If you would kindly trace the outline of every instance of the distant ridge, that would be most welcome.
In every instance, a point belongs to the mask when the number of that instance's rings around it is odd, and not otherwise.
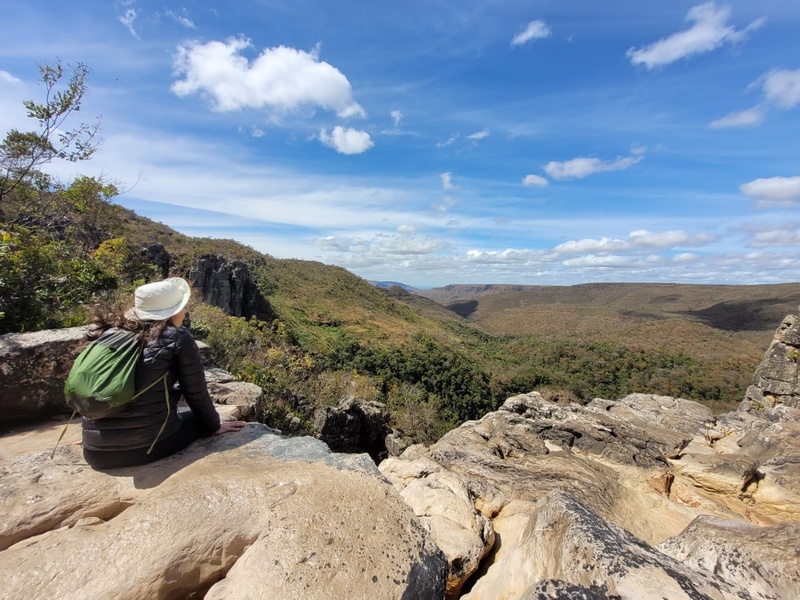
[[[749,285],[672,284],[665,283],[594,283],[569,286],[554,286],[470,284],[459,284],[419,291],[420,295],[440,303],[493,335],[526,334],[547,335],[570,331],[587,333],[587,327],[596,333],[617,334],[621,327],[648,322],[679,321],[703,324],[717,330],[733,332],[772,332],[784,315],[794,312],[800,302],[800,283]]]

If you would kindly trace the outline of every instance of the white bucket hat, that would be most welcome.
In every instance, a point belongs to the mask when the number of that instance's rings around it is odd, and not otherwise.
[[[183,278],[169,278],[162,281],[154,282],[139,287],[135,290],[134,299],[134,306],[125,313],[125,317],[148,321],[165,320],[179,313],[188,304],[191,294],[190,286]]]

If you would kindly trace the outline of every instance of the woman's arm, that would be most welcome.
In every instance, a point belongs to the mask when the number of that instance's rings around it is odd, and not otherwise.
[[[188,330],[180,328],[178,338],[176,342],[176,352],[178,372],[178,378],[182,394],[187,403],[209,434],[217,432],[220,428],[220,418],[215,408],[208,392],[202,361],[196,342]]]

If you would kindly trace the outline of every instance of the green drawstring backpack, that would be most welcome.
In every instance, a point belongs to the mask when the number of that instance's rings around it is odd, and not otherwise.
[[[166,426],[170,411],[167,371],[162,376],[140,391],[135,392],[135,377],[136,367],[141,355],[141,347],[138,334],[122,330],[116,330],[91,343],[76,359],[67,377],[65,384],[65,396],[67,404],[74,410],[67,425],[77,413],[91,420],[112,416],[123,407],[153,387],[160,381],[164,382],[165,397],[167,406],[167,417],[158,434],[148,450],[149,454]],[[66,430],[66,425],[51,455],[52,458]]]

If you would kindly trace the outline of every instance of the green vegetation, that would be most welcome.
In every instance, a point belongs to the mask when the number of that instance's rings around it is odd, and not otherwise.
[[[768,332],[733,330],[731,315],[748,309],[747,326],[773,318],[771,313],[756,314],[746,298],[714,288],[715,301],[702,304],[680,286],[640,287],[509,288],[483,286],[471,297],[448,287],[447,294],[470,318],[470,323],[435,302],[397,289],[381,290],[341,268],[308,261],[275,259],[234,241],[190,238],[111,203],[118,189],[108,182],[83,176],[65,184],[53,180],[40,170],[51,160],[82,160],[92,155],[97,126],[79,125],[69,130],[67,121],[79,110],[89,69],[79,64],[65,83],[61,65],[41,69],[47,99],[42,105],[27,101],[28,114],[40,124],[35,132],[10,131],[0,146],[0,333],[82,324],[91,303],[128,300],[135,285],[161,276],[159,268],[143,260],[142,247],[160,243],[171,256],[172,274],[185,276],[203,254],[244,261],[261,294],[259,313],[247,319],[232,317],[196,300],[191,308],[194,334],[208,344],[216,362],[239,378],[260,385],[265,392],[259,418],[281,428],[302,426],[310,431],[313,408],[352,396],[386,403],[394,425],[420,441],[429,442],[464,420],[478,418],[513,394],[539,390],[555,399],[584,402],[596,397],[615,399],[636,391],[686,397],[726,409],[738,402],[779,318],[774,319]],[[730,330],[715,328],[724,319]],[[773,310],[765,296],[763,311]]]

